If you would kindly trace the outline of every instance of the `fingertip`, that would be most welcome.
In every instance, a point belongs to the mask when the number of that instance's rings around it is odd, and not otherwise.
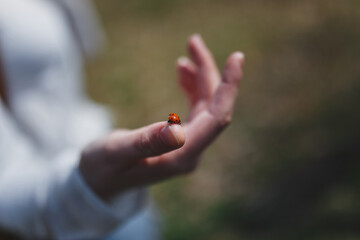
[[[164,143],[172,147],[177,148],[178,148],[184,145],[185,141],[185,134],[184,130],[182,126],[178,124],[169,124],[163,128],[160,133],[161,135],[161,137]]]
[[[185,72],[189,77],[193,78],[195,75],[197,71],[197,69],[193,62],[188,58],[183,56],[182,56],[178,58],[176,65],[177,65],[177,69],[182,72]]]
[[[230,57],[230,59],[234,59],[235,58],[238,63],[240,63],[241,68],[242,67],[244,63],[245,59],[245,56],[243,52],[237,51],[233,53],[232,53]]]
[[[190,41],[194,41],[195,39],[195,41],[202,40],[202,38],[200,34],[198,33],[192,33],[194,34],[190,35],[189,39],[189,43]]]
[[[179,68],[183,68],[187,66],[188,65],[190,60],[186,57],[184,56],[182,56],[178,58],[177,61],[177,65]]]
[[[244,62],[244,55],[241,51],[236,51],[231,54],[228,59],[225,66],[223,73],[223,82],[228,83],[238,84],[238,83],[242,76],[242,70]]]
[[[188,39],[188,43],[187,46],[188,47],[188,51],[194,61],[197,63],[199,61],[198,57],[199,58],[197,51],[199,51],[196,49],[203,45],[205,45],[200,34],[194,33],[196,34],[192,34]]]

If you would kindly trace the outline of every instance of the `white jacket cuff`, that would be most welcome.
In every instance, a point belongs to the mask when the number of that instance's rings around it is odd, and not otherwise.
[[[136,189],[122,193],[110,203],[106,203],[96,196],[93,192],[87,185],[83,179],[77,167],[72,167],[68,173],[59,178],[55,185],[50,189],[51,193],[48,196],[48,212],[46,215],[46,222],[50,224],[48,234],[51,238],[58,239],[94,239],[103,237],[112,232],[117,227],[133,216],[136,212],[143,208],[148,202],[147,193],[146,189]]]

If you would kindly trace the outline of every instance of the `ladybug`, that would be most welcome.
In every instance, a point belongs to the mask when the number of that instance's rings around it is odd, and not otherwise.
[[[168,117],[168,123],[181,124],[181,121],[178,115],[174,113],[170,113]]]

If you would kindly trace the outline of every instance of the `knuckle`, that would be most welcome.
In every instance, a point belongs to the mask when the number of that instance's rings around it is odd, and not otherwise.
[[[104,145],[104,150],[106,155],[110,155],[114,154],[117,150],[118,147],[115,141],[107,141]]]
[[[210,108],[210,113],[213,121],[214,121],[216,127],[217,127],[220,129],[226,128],[232,121],[232,108],[226,109],[222,108],[218,108],[214,109],[215,108],[211,109]]]
[[[226,114],[220,117],[217,117],[217,123],[220,128],[226,128],[232,121],[232,114]]]
[[[104,160],[111,162],[115,159],[117,155],[118,147],[114,142],[110,141],[108,141],[104,146],[104,150],[103,157],[104,155]]]
[[[151,149],[151,144],[149,144],[150,141],[147,135],[143,133],[139,140],[135,142],[135,146],[136,150],[142,154],[143,155],[148,155],[150,153]]]
[[[150,156],[159,154],[160,152],[161,147],[157,137],[156,136],[152,136],[144,133],[140,138],[140,140],[135,143],[135,147],[138,152],[145,156]]]

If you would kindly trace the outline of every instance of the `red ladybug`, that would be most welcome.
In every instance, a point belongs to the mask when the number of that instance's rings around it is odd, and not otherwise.
[[[168,117],[168,123],[181,124],[181,121],[178,115],[174,113],[170,113]]]

